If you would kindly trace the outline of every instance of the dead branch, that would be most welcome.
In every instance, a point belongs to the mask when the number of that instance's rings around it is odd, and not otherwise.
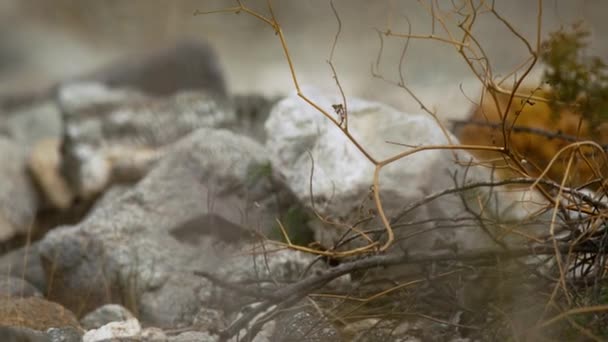
[[[272,307],[286,302],[295,303],[334,280],[342,276],[357,271],[390,266],[412,264],[420,264],[444,261],[473,261],[518,258],[527,256],[554,255],[556,251],[552,244],[534,244],[533,245],[507,249],[470,251],[459,253],[448,252],[411,254],[380,254],[349,262],[344,263],[320,273],[279,289],[274,294],[272,299],[267,299],[232,323],[228,328],[221,332],[222,338],[230,338],[246,328],[258,315],[262,314]],[[572,253],[599,253],[606,254],[608,251],[591,246],[580,246],[573,248],[569,244],[557,245],[557,252],[563,254]]]

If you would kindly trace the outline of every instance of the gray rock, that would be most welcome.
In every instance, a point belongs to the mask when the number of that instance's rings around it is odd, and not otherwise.
[[[127,309],[120,305],[116,304],[108,304],[100,307],[84,316],[80,321],[83,328],[88,330],[95,329],[99,328],[104,325],[111,322],[124,321],[131,318],[134,318],[133,314]]]
[[[22,247],[11,251],[1,256],[0,257],[0,273],[7,276],[23,279],[34,286],[40,291],[45,292],[47,288],[46,278],[45,273],[40,260],[38,248],[38,243],[34,241],[31,245]]]
[[[35,187],[27,174],[26,163],[27,156],[25,148],[10,140],[0,137],[0,178],[2,182],[0,189],[0,241],[5,241],[17,235],[26,234],[32,227],[38,207],[38,198]]]
[[[76,193],[85,198],[90,197],[102,191],[113,182],[139,180],[163,154],[163,148],[198,128],[205,127],[219,127],[234,122],[234,112],[207,93],[199,91],[182,92],[169,97],[154,99],[128,89],[111,89],[97,83],[72,83],[59,88],[57,98],[64,114],[65,132],[62,151],[64,175]]]
[[[56,105],[48,95],[44,98],[30,101],[0,115],[0,135],[4,134],[21,147],[27,157],[28,162],[27,166],[40,185],[44,195],[54,207],[64,208],[70,205],[71,199],[62,186],[63,179],[56,176],[60,161],[58,160],[60,140],[63,133],[63,125],[61,113]],[[45,205],[41,202],[40,206]]]
[[[248,183],[248,176],[252,166],[267,162],[265,150],[250,139],[236,136],[229,132],[201,129],[170,147],[168,153],[149,174],[132,189],[118,195],[98,206],[82,223],[53,230],[40,242],[41,258],[45,269],[53,276],[51,297],[69,307],[81,310],[90,310],[106,303],[121,302],[144,322],[164,326],[189,325],[200,306],[199,293],[202,288],[209,286],[209,281],[192,275],[192,269],[214,270],[226,260],[226,256],[238,252],[243,253],[239,244],[250,238],[249,229],[255,229],[272,220],[275,214],[266,212],[267,208],[254,206],[255,198],[268,196],[263,180]],[[198,246],[189,246],[180,242],[170,235],[171,231],[199,218],[196,228],[203,238]],[[82,298],[87,298],[89,302],[83,303]]]
[[[49,337],[51,342],[82,342],[82,332],[73,328],[69,327],[64,327],[62,328],[51,328],[47,330],[47,334]]]
[[[10,118],[10,113],[21,110],[25,108],[36,106],[50,99],[51,89],[45,84],[35,89],[25,89],[9,92],[4,92],[0,93],[0,134],[8,134],[9,131],[7,127],[5,119]]]
[[[66,177],[76,193],[88,198],[103,190],[112,181],[114,176],[138,179],[148,170],[151,163],[157,159],[155,148],[175,140],[194,129],[209,124],[192,117],[215,110],[215,103],[227,103],[226,86],[218,59],[210,46],[204,43],[192,41],[181,41],[168,48],[143,55],[127,57],[93,73],[75,78],[59,84],[51,89],[8,97],[1,105],[7,111],[0,116],[0,135],[5,135],[26,148],[27,153],[41,141],[51,141],[53,146],[61,143],[64,130],[68,133],[63,145],[64,159],[59,161],[46,157],[58,154],[59,149],[50,150],[45,147],[31,159],[30,167],[46,198],[53,208],[66,209],[71,205],[74,193],[65,185],[66,180],[57,171],[59,163],[63,164]],[[156,97],[170,97],[180,92],[185,93],[167,101],[165,105],[141,106],[142,102],[154,102],[144,94]],[[82,141],[69,134],[75,130],[83,131],[88,138],[99,139],[93,143]],[[92,132],[85,129],[97,119],[105,133]],[[68,113],[69,123],[64,126],[61,112]],[[124,120],[125,115],[131,115],[137,120]],[[90,120],[93,112],[103,116]],[[108,151],[116,151],[124,148],[125,152],[116,154]],[[234,112],[231,110],[222,110],[220,115]],[[203,93],[200,98],[188,92]],[[154,137],[154,146],[150,145],[149,137]],[[109,149],[102,151],[100,144],[104,144]],[[108,90],[115,87],[123,87],[128,89]],[[122,112],[105,114],[113,109]],[[106,158],[113,159],[109,164]],[[0,218],[0,225],[5,225]],[[122,142],[115,141],[124,138]]]
[[[52,342],[51,338],[45,333],[35,330],[24,327],[2,326],[0,328],[0,341],[7,342]]]
[[[226,320],[223,313],[220,311],[202,307],[195,316],[193,320],[192,326],[198,330],[203,331],[221,331],[227,327]]]
[[[112,88],[102,83],[93,81],[70,82],[57,87],[55,93],[55,100],[63,116],[73,121],[78,120],[84,121],[88,119],[85,115],[94,116],[104,116],[106,111],[122,106],[135,104],[144,102],[150,98],[136,89],[128,88]]]
[[[0,278],[0,297],[20,297],[20,298],[33,296],[38,297],[42,297],[42,293],[38,289],[22,278],[13,276],[4,276]]]
[[[30,149],[39,141],[47,139],[59,139],[62,135],[63,126],[61,113],[55,103],[49,100],[31,103],[29,106],[24,106],[8,113],[6,120],[6,130],[9,137],[14,141]]]
[[[285,282],[296,281],[315,257],[286,249],[264,256],[250,251],[259,247],[256,231],[263,234],[279,215],[267,199],[273,196],[271,181],[266,177],[258,177],[255,169],[268,163],[266,150],[252,140],[224,130],[200,129],[167,148],[164,156],[148,174],[132,188],[116,188],[101,199],[86,219],[77,225],[61,227],[48,233],[40,243],[41,260],[53,286],[50,297],[74,310],[91,310],[107,303],[122,303],[145,324],[167,327],[186,327],[196,323],[207,323],[209,329],[217,331],[225,327],[222,319],[210,320],[200,316],[201,308],[226,312],[229,316],[240,310],[251,294],[224,287],[223,281],[242,286],[246,283],[249,290],[272,291],[277,287],[267,279]],[[194,270],[214,274],[221,282],[194,274]],[[309,271],[314,272],[323,266],[319,263]]]
[[[233,97],[231,102],[237,117],[237,122],[229,127],[232,130],[240,134],[243,134],[253,138],[260,143],[264,143],[266,139],[266,134],[264,128],[264,123],[269,115],[272,108],[282,97],[269,97],[253,94],[241,94]]]
[[[141,340],[144,342],[167,342],[168,338],[162,329],[153,327],[149,327],[142,330],[141,335]]]

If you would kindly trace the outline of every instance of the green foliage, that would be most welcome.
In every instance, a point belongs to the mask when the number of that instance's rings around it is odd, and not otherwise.
[[[548,67],[544,75],[544,81],[552,86],[551,103],[555,108],[560,109],[566,106],[581,114],[593,124],[597,124],[608,119],[608,67],[601,58],[596,56],[587,56],[586,51],[589,45],[589,38],[591,34],[581,23],[575,23],[570,30],[561,29],[550,34],[548,39],[543,44],[540,58]]]

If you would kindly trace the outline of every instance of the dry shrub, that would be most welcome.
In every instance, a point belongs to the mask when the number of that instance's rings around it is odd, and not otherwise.
[[[509,111],[503,117],[502,112],[507,105],[509,94],[494,94],[498,100],[498,105],[494,103],[494,98],[488,93],[492,90],[486,90],[481,105],[475,107],[469,119],[470,123],[463,126],[458,133],[458,137],[462,144],[475,145],[503,146],[505,138],[503,131],[503,118],[508,144],[516,155],[520,156],[527,171],[532,177],[538,177],[548,167],[547,177],[552,181],[560,183],[565,173],[571,153],[575,153],[575,159],[566,184],[575,187],[587,184],[602,177],[606,171],[606,164],[597,149],[585,147],[558,155],[558,152],[574,141],[593,140],[603,145],[608,143],[608,126],[593,127],[590,121],[571,108],[553,108],[549,102],[523,99],[514,101]],[[471,152],[482,161],[492,161],[500,176],[506,178],[519,176],[508,159],[503,158],[500,153],[479,150]],[[551,99],[551,89],[520,89],[522,93]],[[554,157],[557,158],[549,168],[549,164]]]
[[[330,6],[339,24],[328,62],[344,102],[334,106],[335,113],[325,111],[302,91],[285,36],[269,0],[266,12],[258,12],[238,0],[234,7],[195,14],[240,13],[252,16],[272,28],[282,48],[298,95],[334,124],[375,167],[374,177],[370,180],[373,199],[383,227],[370,233],[360,232],[358,237],[367,243],[364,247],[343,251],[336,248],[318,249],[314,245],[302,246],[292,243],[283,229],[286,243],[271,244],[317,255],[317,261],[328,260],[336,261],[328,270],[280,287],[254,309],[244,313],[219,334],[230,338],[246,328],[245,340],[256,335],[266,321],[298,304],[307,303],[325,319],[348,330],[357,321],[377,322],[366,330],[371,332],[385,322],[394,331],[413,317],[441,324],[447,336],[424,336],[425,340],[450,339],[457,335],[482,340],[529,340],[582,339],[603,340],[608,306],[605,295],[607,230],[604,218],[608,205],[599,198],[593,198],[573,186],[603,183],[606,156],[598,144],[584,139],[597,139],[601,144],[608,131],[599,128],[597,108],[584,101],[601,92],[602,78],[597,79],[591,74],[601,68],[596,59],[582,76],[587,77],[586,89],[565,92],[576,100],[564,97],[557,81],[546,89],[525,86],[527,77],[543,54],[542,32],[543,0],[534,1],[537,15],[535,36],[532,42],[498,12],[493,1],[451,1],[451,5],[440,4],[438,0],[419,1],[432,20],[431,33],[412,33],[412,25],[406,33],[392,31],[391,26],[379,31],[381,57],[385,40],[394,39],[405,45],[398,67],[398,81],[386,79],[372,65],[372,75],[395,85],[412,97],[450,138],[437,114],[422,102],[408,86],[402,68],[409,40],[424,40],[452,46],[484,88],[479,104],[460,133],[463,145],[456,144],[416,146],[383,160],[376,159],[350,133],[348,123],[348,105],[331,58],[342,28],[337,9],[330,0]],[[485,160],[488,167],[495,168],[505,178],[519,179],[482,185],[494,188],[507,184],[520,184],[540,190],[547,203],[544,213],[549,213],[545,235],[515,246],[497,245],[495,249],[483,250],[413,253],[394,251],[393,220],[385,215],[380,197],[378,178],[384,166],[424,150],[468,150]],[[474,27],[483,15],[508,29],[529,53],[528,58],[501,80],[493,69],[484,45],[476,38]],[[370,270],[386,271],[387,267],[417,265],[419,270],[397,279],[376,279],[367,276]],[[317,293],[331,280],[349,274],[355,286],[346,293]],[[473,225],[481,229],[487,223],[481,216],[445,219],[451,230]],[[560,71],[546,74],[547,80],[559,80]],[[578,58],[579,54],[565,53],[561,58]],[[421,200],[432,200],[445,194],[431,195]],[[456,190],[444,194],[465,190],[461,184]],[[513,87],[501,86],[508,81]],[[558,95],[550,89],[560,89]]]

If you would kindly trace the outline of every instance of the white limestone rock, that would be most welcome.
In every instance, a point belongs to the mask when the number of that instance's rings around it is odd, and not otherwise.
[[[83,339],[82,337],[83,342],[96,342],[124,338],[134,338],[139,336],[142,330],[141,326],[138,320],[134,318],[132,318],[125,321],[113,322],[107,324],[97,329],[91,330],[84,334]]]
[[[370,197],[373,180],[374,166],[337,127],[314,108],[295,94],[279,102],[273,109],[265,125],[267,137],[266,147],[270,153],[274,168],[283,174],[287,184],[303,204],[311,205],[311,156],[314,161],[314,173],[312,184],[315,210],[331,220],[353,224],[367,215],[374,204]],[[439,223],[428,220],[452,219],[466,216],[463,201],[472,209],[486,217],[520,224],[544,204],[538,193],[523,191],[507,192],[506,189],[484,187],[464,192],[462,198],[457,194],[443,196],[413,211],[399,222],[428,221],[395,230],[397,237],[403,237],[424,229],[430,229],[429,233],[415,234],[417,238],[402,240],[400,245],[410,251],[415,250],[441,247],[458,248],[476,248],[496,244],[477,226],[456,228],[457,224],[452,223],[453,229],[436,229]],[[491,169],[469,165],[474,158],[464,151],[438,149],[418,152],[385,166],[380,173],[381,196],[384,208],[389,219],[406,207],[430,194],[462,184],[493,180]],[[446,135],[431,116],[423,113],[413,114],[400,112],[392,107],[355,98],[348,98],[348,129],[358,142],[378,161],[418,146],[457,144],[457,139],[450,134]],[[317,221],[315,231],[317,239],[326,246],[331,246],[345,232],[344,228],[323,224]],[[329,113],[334,113],[332,105],[342,102],[339,96],[330,97],[305,89],[305,94]],[[368,223],[367,228],[382,228],[377,218]],[[407,146],[387,143],[396,142]],[[503,234],[511,237],[517,234]]]

